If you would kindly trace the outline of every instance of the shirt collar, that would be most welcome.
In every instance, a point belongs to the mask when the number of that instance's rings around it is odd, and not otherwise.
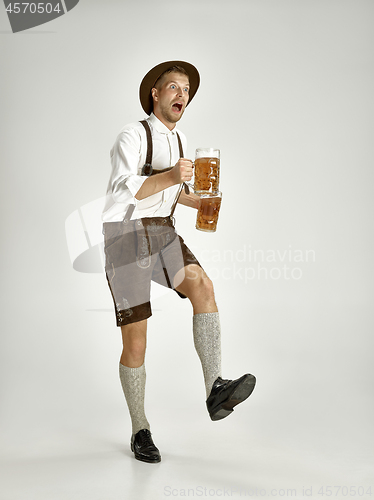
[[[177,130],[177,129],[176,125],[173,130],[171,130],[156,117],[152,112],[148,119],[149,121],[155,129],[159,132],[163,134],[175,134]]]

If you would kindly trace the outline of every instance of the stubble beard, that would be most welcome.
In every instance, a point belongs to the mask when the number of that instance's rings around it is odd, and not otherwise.
[[[160,108],[161,113],[164,119],[168,121],[170,123],[177,123],[181,118],[184,112],[184,108],[182,111],[179,115],[174,114],[169,108],[165,106]]]

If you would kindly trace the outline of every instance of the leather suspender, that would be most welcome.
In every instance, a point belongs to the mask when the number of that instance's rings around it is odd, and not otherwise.
[[[152,163],[153,151],[153,145],[151,131],[148,122],[144,120],[140,122],[143,126],[145,128],[147,140],[147,146],[146,161],[143,167],[142,168],[142,175],[148,176],[152,175],[153,171]]]
[[[169,167],[164,169],[158,170],[153,169],[152,165],[153,151],[153,144],[151,131],[147,120],[143,120],[139,122],[145,127],[147,142],[147,146],[146,161],[142,169],[142,175],[150,176],[169,171],[174,167]],[[176,198],[172,207],[170,216],[172,217],[181,193],[183,186],[187,195],[190,193],[189,188],[186,183],[182,183]],[[179,134],[176,132],[178,142],[180,158],[184,158],[183,148]]]
[[[148,120],[143,120],[139,122],[143,125],[144,129],[145,127],[147,142],[147,146],[146,161],[142,169],[142,175],[149,176],[168,171],[174,167],[169,167],[164,169],[154,170],[152,166],[153,150],[153,143],[152,139],[151,130],[147,121]],[[176,131],[178,142],[180,158],[184,158],[183,148],[179,134]]]

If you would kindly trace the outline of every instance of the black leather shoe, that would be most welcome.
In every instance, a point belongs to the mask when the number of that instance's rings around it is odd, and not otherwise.
[[[233,412],[233,407],[242,402],[249,397],[255,387],[256,379],[252,374],[246,374],[236,380],[225,380],[220,377],[217,378],[214,383],[210,394],[206,402],[207,407],[211,420],[216,421],[224,418]]]
[[[161,456],[159,451],[154,444],[151,436],[151,432],[147,429],[143,429],[132,435],[131,440],[131,449],[134,453],[136,459],[142,461],[150,463],[156,463],[161,461]]]

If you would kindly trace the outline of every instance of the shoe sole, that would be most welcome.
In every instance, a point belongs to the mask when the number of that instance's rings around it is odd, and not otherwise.
[[[212,421],[220,420],[228,416],[234,411],[234,407],[240,403],[244,401],[250,396],[254,389],[256,382],[256,378],[252,375],[248,374],[243,377],[242,382],[234,389],[232,393],[227,400],[219,404],[216,408],[212,409],[211,415],[210,417]]]
[[[153,460],[152,459],[148,459],[145,457],[136,453],[132,444],[130,443],[131,450],[134,454],[135,458],[136,459],[143,462],[150,463],[159,463],[161,460],[161,456],[160,456]]]

